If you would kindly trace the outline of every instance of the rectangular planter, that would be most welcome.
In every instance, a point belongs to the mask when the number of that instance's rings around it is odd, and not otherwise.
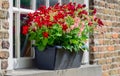
[[[83,51],[79,51],[78,53],[72,52],[70,52],[64,49],[59,46],[54,46],[56,47],[48,47],[43,51],[39,51],[35,46],[35,60],[34,58],[35,65],[37,68],[47,70],[57,70],[62,69],[75,68],[80,67],[83,54]]]

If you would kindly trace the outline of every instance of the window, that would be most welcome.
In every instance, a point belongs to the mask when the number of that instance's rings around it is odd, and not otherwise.
[[[9,8],[10,15],[10,19],[9,17],[10,25],[13,26],[9,29],[11,29],[10,32],[12,32],[10,38],[11,42],[12,41],[11,45],[12,45],[10,50],[14,50],[12,51],[10,51],[10,55],[8,64],[9,63],[10,63],[8,69],[12,69],[23,68],[32,66],[32,60],[34,55],[33,55],[34,53],[32,47],[31,49],[31,45],[32,41],[31,43],[27,38],[27,36],[22,35],[21,32],[21,28],[24,22],[23,20],[25,19],[26,14],[30,12],[34,12],[36,8],[37,9],[40,5],[46,5],[47,7],[52,6],[56,3],[65,4],[71,1],[79,3],[81,3],[81,1],[83,1],[84,4],[84,1],[82,0],[13,0],[9,0],[10,4],[10,10]]]

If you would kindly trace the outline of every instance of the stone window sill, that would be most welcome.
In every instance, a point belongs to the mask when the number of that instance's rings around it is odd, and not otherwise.
[[[102,76],[102,73],[101,66],[95,65],[84,65],[79,68],[75,68],[63,70],[45,70],[31,69],[23,69],[13,70],[12,72],[8,72],[5,76]]]

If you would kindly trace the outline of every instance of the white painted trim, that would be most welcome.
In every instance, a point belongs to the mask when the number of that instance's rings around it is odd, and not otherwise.
[[[32,10],[26,9],[13,7],[13,11],[17,13],[17,12],[21,12],[25,14],[29,12],[35,12]]]
[[[31,0],[31,6],[32,10],[36,10],[36,0]]]
[[[82,63],[85,64],[89,64],[89,50],[87,51],[85,51],[83,55]],[[89,11],[89,0],[84,0],[84,4],[86,4],[86,7]],[[86,44],[89,48],[89,39]]]
[[[50,0],[46,0],[45,4],[46,2],[46,4],[47,9],[50,5]]]
[[[61,6],[62,4],[62,0],[58,0],[58,4],[59,2]]]
[[[34,12],[35,8],[36,3],[35,0],[33,0],[33,4],[34,2],[35,4],[34,3],[32,7],[31,6],[32,10],[23,8],[20,8],[20,0],[16,0],[18,1],[15,3],[19,3],[15,5],[18,7],[13,7],[13,11],[15,14],[15,31],[16,29],[15,36],[15,46],[16,44],[15,49],[16,53],[15,51],[15,57],[13,61],[14,61],[13,66],[14,64],[14,69],[21,68],[30,67],[32,62],[32,58],[31,57],[25,58],[27,57],[21,57],[20,54],[20,43],[21,45],[20,40],[20,14],[25,14],[30,12]]]
[[[89,8],[89,0],[84,0],[84,5],[85,3],[88,10]]]
[[[16,53],[15,51],[15,57],[20,58],[20,12],[19,12],[15,14],[15,49]]]
[[[13,32],[12,34],[13,30],[12,31],[13,27],[13,13],[12,9],[13,5],[13,0],[9,0],[9,18],[8,19],[10,28],[9,26],[9,43],[10,41],[9,54],[8,62],[8,66],[7,70],[12,70],[13,68]]]

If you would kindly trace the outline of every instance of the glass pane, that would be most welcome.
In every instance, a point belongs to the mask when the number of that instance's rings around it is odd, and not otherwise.
[[[79,4],[84,4],[84,0],[75,0],[73,1]]]
[[[31,55],[31,43],[28,39],[28,36],[26,36],[21,33],[20,36],[20,43],[21,43],[20,47],[21,55],[19,56],[24,57],[30,57]],[[22,27],[25,23],[26,18],[26,14],[20,14],[21,28],[23,28]],[[22,31],[22,29],[20,30]]]
[[[42,5],[45,5],[45,2],[47,1],[43,0],[37,0],[36,3],[36,8],[38,8]]]
[[[17,0],[13,0],[13,5],[15,8],[15,1]]]
[[[62,0],[62,4],[66,4],[69,3],[69,0]]]
[[[31,8],[30,4],[31,6],[31,0],[20,0],[20,7],[23,8],[30,9]]]
[[[28,40],[27,36],[24,35],[22,35],[21,31],[20,31],[20,55],[21,57],[31,57],[31,42]],[[16,36],[15,36],[16,34],[15,34],[17,32],[16,30],[16,26],[20,26],[16,24],[17,23],[17,13],[13,13],[13,57],[17,57],[18,55],[17,55],[17,51],[19,51],[19,50],[16,50],[17,46],[16,46],[16,40],[15,39],[17,39]],[[24,24],[24,21],[26,17],[26,14],[20,14],[20,21],[22,22],[20,24],[21,27],[22,27],[22,25]],[[21,29],[20,29],[21,30]],[[19,31],[18,32],[19,32]]]
[[[13,57],[15,57],[15,13],[13,13]]]
[[[50,0],[50,6],[52,6],[56,4],[57,2],[58,4],[58,0]]]

